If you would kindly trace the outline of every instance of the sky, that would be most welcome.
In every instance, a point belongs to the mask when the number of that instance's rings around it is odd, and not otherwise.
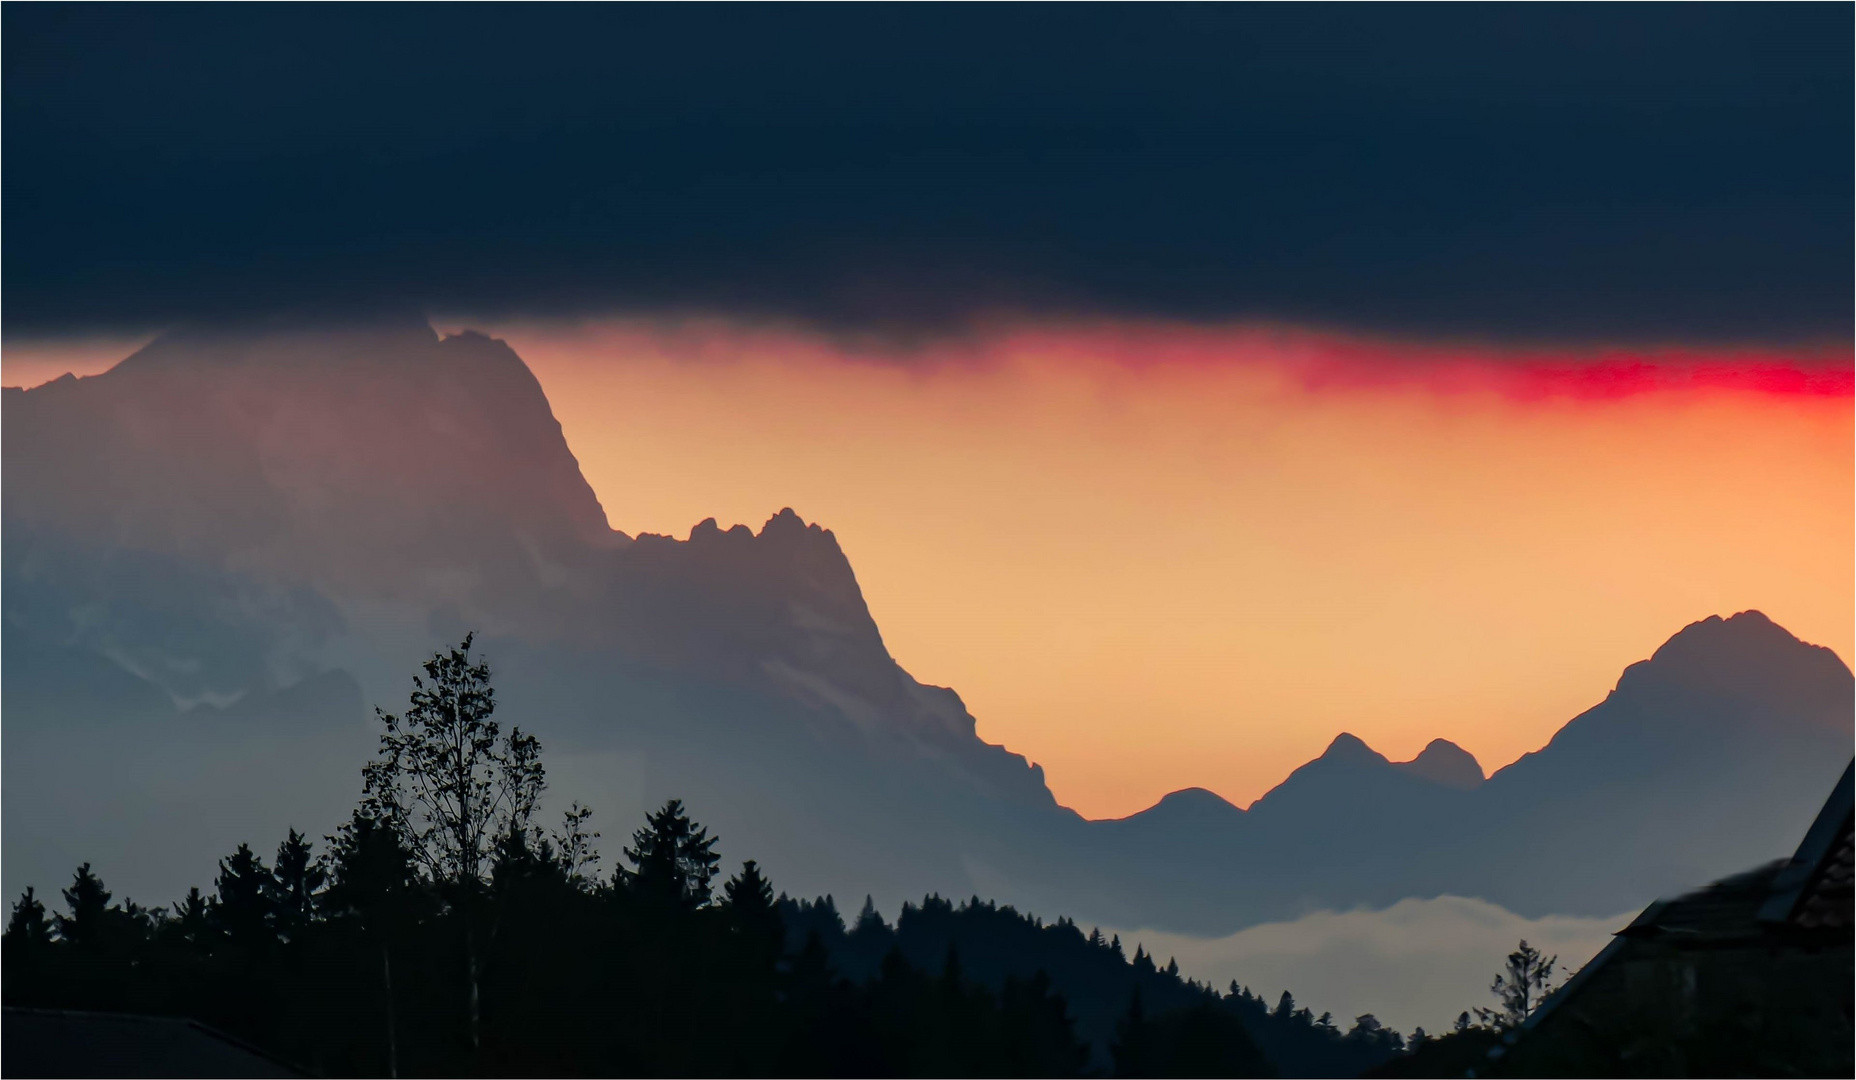
[[[645,6],[111,7],[33,4],[0,12],[6,245],[4,326],[8,337],[128,330],[291,305],[329,308],[403,303],[488,317],[681,312],[804,318],[830,327],[906,337],[946,332],[979,309],[1205,320],[1247,318],[1383,332],[1616,341],[1849,339],[1853,13],[1846,5],[1413,5],[677,7]]]
[[[1686,622],[1752,607],[1852,659],[1852,11],[1840,5],[1119,7],[847,8],[128,8],[12,4],[0,10],[5,384],[101,369],[164,327],[291,309],[342,317],[405,305],[507,338],[534,368],[615,528],[680,535],[704,518],[755,525],[788,504],[840,537],[892,652],[917,678],[959,689],[987,737],[1042,762],[1059,799],[1093,817],[1126,814],[1195,784],[1245,805],[1345,729],[1396,759],[1448,737],[1494,768],[1539,745]]]
[[[703,518],[758,527],[783,505],[835,531],[892,653],[917,679],[959,690],[986,738],[1042,764],[1057,799],[1090,817],[1125,816],[1182,787],[1203,786],[1245,806],[1347,730],[1398,761],[1440,736],[1460,744],[1492,771],[1537,748],[1687,622],[1757,607],[1799,636],[1856,660],[1851,371],[1834,353],[1735,351],[1502,352],[1487,346],[1396,343],[1279,327],[1117,323],[998,326],[903,353],[780,326],[638,320],[494,325],[539,376],[572,450],[616,529],[684,536]],[[109,342],[25,357],[26,371],[111,363]]]
[[[958,689],[986,737],[1043,764],[1058,799],[1093,818],[1134,813],[1179,787],[1203,786],[1245,806],[1346,730],[1399,761],[1439,736],[1460,743],[1492,770],[1539,746],[1686,623],[1756,607],[1804,638],[1855,658],[1850,371],[1775,355],[1490,358],[1474,347],[1455,355],[1275,329],[1126,325],[1003,328],[901,360],[802,334],[707,323],[497,327],[539,375],[574,452],[616,528],[684,536],[703,517],[757,527],[783,505],[835,530],[893,655],[918,679]]]

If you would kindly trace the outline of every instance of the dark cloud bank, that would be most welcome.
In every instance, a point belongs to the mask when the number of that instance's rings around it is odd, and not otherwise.
[[[1202,318],[1263,317],[1390,331],[1542,339],[1847,340],[1852,309],[1852,13],[1847,6],[1674,7],[970,8],[135,8],[8,5],[4,13],[5,323],[9,336],[138,328],[280,306],[406,303],[485,316],[685,308],[795,317],[857,327],[935,327],[985,308]]]

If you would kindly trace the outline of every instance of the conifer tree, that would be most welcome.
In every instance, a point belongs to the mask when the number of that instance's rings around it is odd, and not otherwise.
[[[59,938],[79,948],[94,948],[100,944],[105,933],[105,927],[111,895],[86,861],[74,873],[73,884],[61,892],[69,914],[58,914],[55,918]]]
[[[872,894],[866,894],[866,900],[854,925],[853,932],[880,932],[888,928],[875,906]]]
[[[1117,1025],[1116,1040],[1110,1048],[1114,1066],[1114,1075],[1118,1077],[1139,1077],[1155,1075],[1154,1060],[1153,1034],[1145,1015],[1140,987],[1135,986],[1127,1011]]]
[[[733,933],[757,956],[771,962],[777,960],[784,947],[784,932],[781,915],[775,903],[771,884],[761,873],[755,860],[747,860],[739,873],[724,884],[722,905]]]
[[[256,953],[263,950],[275,941],[274,882],[270,871],[245,843],[241,843],[232,855],[220,861],[215,886],[216,894],[210,906],[210,922],[232,947]]]
[[[33,887],[29,886],[12,908],[5,934],[8,939],[30,948],[36,948],[50,942],[52,938],[53,925],[42,902],[36,898]]]
[[[707,905],[711,898],[711,882],[720,859],[713,849],[719,838],[709,836],[706,829],[691,821],[679,799],[670,799],[663,808],[647,816],[647,825],[634,833],[633,846],[622,850],[635,869],[628,872],[621,869],[621,880],[634,894],[650,903],[671,909],[692,910]]]
[[[278,850],[273,873],[272,898],[276,930],[285,941],[295,941],[314,918],[317,895],[326,880],[326,869],[312,858],[310,843],[292,827]]]
[[[393,982],[393,953],[396,938],[409,932],[416,921],[419,884],[413,862],[395,830],[358,808],[334,836],[328,837],[327,887],[319,898],[320,907],[331,917],[355,920],[379,956],[385,1037],[389,1076],[398,1076],[397,1008]]]
[[[193,886],[182,900],[175,903],[172,916],[168,924],[169,932],[180,941],[203,950],[209,946],[212,933],[209,902],[197,886]]]
[[[1479,1008],[1475,1011],[1478,1019],[1485,1025],[1500,1029],[1510,1029],[1524,1022],[1539,1006],[1550,991],[1552,978],[1558,957],[1548,957],[1522,939],[1515,951],[1508,955],[1504,970],[1496,975],[1489,990],[1497,998],[1498,1008]]]
[[[1296,1006],[1292,994],[1285,989],[1281,996],[1273,1014],[1279,1020],[1289,1019],[1296,1012]]]

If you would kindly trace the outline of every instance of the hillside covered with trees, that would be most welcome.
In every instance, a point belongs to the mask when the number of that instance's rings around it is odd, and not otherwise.
[[[1273,1005],[1235,983],[1223,991],[1181,977],[1178,968],[1062,919],[1053,923],[975,898],[959,904],[931,895],[887,923],[870,904],[848,928],[831,897],[800,901],[781,895],[751,858],[725,877],[715,838],[673,799],[634,832],[618,867],[603,873],[589,811],[576,804],[552,833],[535,820],[546,783],[539,741],[517,728],[499,727],[488,667],[470,657],[470,639],[426,662],[404,715],[384,714],[379,755],[363,769],[363,797],[346,824],[319,846],[292,829],[268,861],[246,843],[220,861],[216,881],[162,908],[116,898],[88,863],[78,868],[57,912],[29,889],[14,905],[4,938],[5,1002],[15,1006],[191,1016],[309,1069],[328,1075],[554,1074],[559,1075],[1353,1075],[1394,1058],[1405,1040],[1367,1015],[1342,1028],[1283,997]]]

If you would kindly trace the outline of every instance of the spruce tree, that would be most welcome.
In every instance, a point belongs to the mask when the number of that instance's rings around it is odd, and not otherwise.
[[[1138,986],[1134,990],[1126,1012],[1116,1026],[1116,1039],[1110,1048],[1114,1066],[1114,1075],[1118,1077],[1140,1077],[1156,1075],[1153,1033],[1145,1015],[1141,992]]]
[[[733,934],[755,953],[776,960],[784,948],[784,932],[782,919],[775,902],[771,884],[762,874],[755,860],[747,860],[739,873],[724,884],[722,906]]]
[[[888,928],[874,904],[873,895],[867,894],[865,902],[853,927],[853,932],[862,932],[879,933]]]
[[[1485,1025],[1501,1030],[1517,1027],[1535,1011],[1551,990],[1551,983],[1558,957],[1548,957],[1522,939],[1515,951],[1507,957],[1504,970],[1496,975],[1489,990],[1497,998],[1498,1007],[1494,1009],[1482,1008],[1475,1010],[1478,1019]]]
[[[172,916],[167,925],[167,932],[183,943],[202,949],[210,947],[212,932],[209,902],[198,887],[194,885],[183,899],[174,904]]]
[[[33,887],[28,886],[21,898],[13,906],[5,933],[6,938],[28,948],[35,948],[52,941],[53,925],[42,902],[36,898]]]
[[[398,1039],[393,957],[397,941],[414,931],[422,897],[411,857],[394,828],[358,809],[334,836],[328,837],[327,886],[319,898],[319,906],[329,917],[354,921],[379,958],[383,1029],[389,1075],[398,1076]]]
[[[246,843],[241,843],[232,855],[220,861],[215,886],[216,893],[210,907],[210,921],[216,931],[233,947],[251,953],[262,952],[275,942],[276,911],[274,901],[274,882],[271,873]]]
[[[292,827],[278,849],[271,888],[276,930],[285,941],[296,941],[314,918],[317,895],[326,880],[326,870],[312,857],[310,843]]]
[[[635,869],[621,872],[620,880],[635,895],[652,905],[679,910],[693,910],[707,905],[711,898],[711,882],[721,857],[712,850],[719,838],[709,836],[706,829],[691,821],[679,799],[670,799],[662,809],[647,816],[647,825],[634,833],[633,845],[622,850]]]
[[[81,865],[74,874],[72,886],[61,891],[69,914],[60,914],[55,917],[59,938],[79,948],[96,948],[103,939],[111,894],[86,862]]]

